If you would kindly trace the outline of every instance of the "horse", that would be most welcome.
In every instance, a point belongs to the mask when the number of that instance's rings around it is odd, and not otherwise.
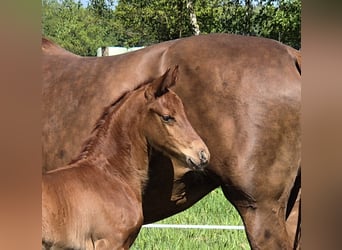
[[[171,75],[168,69],[165,74],[146,85],[141,86],[136,90],[125,94],[106,108],[104,112],[96,124],[93,134],[86,142],[82,152],[69,165],[44,173],[42,181],[42,240],[44,248],[58,247],[64,249],[129,249],[143,224],[142,197],[144,186],[148,178],[148,165],[150,148],[154,148],[173,159],[188,166],[186,171],[202,170],[209,160],[210,154],[205,144],[191,126],[185,114],[183,105],[179,97],[169,88],[175,84],[178,68],[176,67]]]
[[[43,171],[53,169],[70,160],[70,155],[80,147],[81,139],[91,129],[88,120],[96,118],[101,109],[123,92],[134,89],[137,82],[147,82],[155,75],[161,74],[170,65],[179,64],[179,78],[174,90],[183,101],[189,120],[198,133],[205,141],[211,153],[211,161],[207,168],[207,172],[203,176],[189,172],[184,173],[180,168],[157,150],[153,150],[150,162],[149,179],[143,197],[144,223],[151,223],[185,210],[213,190],[220,187],[226,197],[238,211],[244,224],[248,240],[252,249],[291,249],[296,248],[299,227],[298,204],[301,183],[300,179],[301,145],[300,112],[301,108],[301,52],[274,40],[258,37],[227,34],[207,34],[174,40],[152,45],[140,50],[124,54],[99,58],[93,57],[85,57],[69,54],[61,47],[49,41],[42,40],[43,62]]]

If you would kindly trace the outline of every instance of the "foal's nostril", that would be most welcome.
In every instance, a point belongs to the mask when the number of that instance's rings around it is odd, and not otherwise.
[[[200,151],[199,155],[201,162],[201,164],[206,164],[208,161],[208,157],[204,150],[203,150],[201,151]]]

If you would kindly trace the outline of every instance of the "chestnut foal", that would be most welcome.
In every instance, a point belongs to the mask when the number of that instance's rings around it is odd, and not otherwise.
[[[187,120],[181,100],[173,91],[168,89],[175,84],[178,71],[177,65],[171,74],[169,69],[160,77],[151,82],[123,95],[111,105],[107,107],[96,125],[92,135],[86,142],[81,154],[67,166],[50,171],[43,175],[42,186],[42,249],[94,249],[98,250],[107,249],[128,249],[134,241],[143,223],[142,202],[142,195],[148,174],[149,153],[152,147],[170,157],[185,164],[192,169],[201,169],[209,162],[209,155],[208,148]]]

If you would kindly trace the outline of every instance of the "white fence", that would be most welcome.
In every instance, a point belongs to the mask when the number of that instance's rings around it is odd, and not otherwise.
[[[188,229],[210,229],[229,230],[245,230],[244,226],[240,226],[226,225],[228,226],[220,225],[193,225],[175,224],[147,224],[142,226],[144,227],[142,228],[169,228]]]
[[[134,47],[130,48],[120,47],[101,47],[97,49],[97,55],[98,57],[107,56],[117,55],[133,51],[138,50],[143,48],[145,47]]]

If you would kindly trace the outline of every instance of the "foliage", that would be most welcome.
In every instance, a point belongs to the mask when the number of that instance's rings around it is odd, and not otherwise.
[[[145,46],[160,42],[193,35],[193,29],[190,19],[190,12],[187,6],[189,0],[176,0],[172,1],[164,0],[89,0],[87,6],[83,6],[80,1],[72,0],[42,0],[42,34],[52,39],[63,47],[77,54],[84,55],[95,55],[97,48],[103,46],[122,46],[126,47],[139,46]],[[200,30],[201,34],[214,33],[230,33],[268,37],[282,42],[296,48],[300,48],[301,4],[300,0],[192,0],[193,8]]]
[[[114,42],[115,42],[115,36],[114,29],[115,25],[112,21],[112,10],[106,12],[97,12],[97,9],[90,6],[84,8],[80,2],[75,2],[72,0],[57,1],[59,0],[43,0],[42,26],[43,30],[42,31],[43,35],[51,39],[66,49],[80,55],[95,55],[98,47],[105,46]],[[104,15],[100,17],[100,13]]]
[[[255,18],[256,26],[258,29],[256,33],[261,36],[271,38],[285,43],[289,45],[298,49],[300,48],[301,36],[301,29],[300,31],[301,23],[301,2],[296,0],[297,1],[284,0],[276,1],[267,1],[265,4],[258,6],[259,10]]]
[[[131,0],[123,0],[119,1],[114,13],[116,21],[125,28],[123,33],[119,34],[120,38],[124,45],[133,46],[142,46],[174,39],[185,36],[190,36],[192,33],[190,24],[188,20],[188,13],[186,9],[186,0],[181,0],[171,1],[165,0],[153,1]]]

